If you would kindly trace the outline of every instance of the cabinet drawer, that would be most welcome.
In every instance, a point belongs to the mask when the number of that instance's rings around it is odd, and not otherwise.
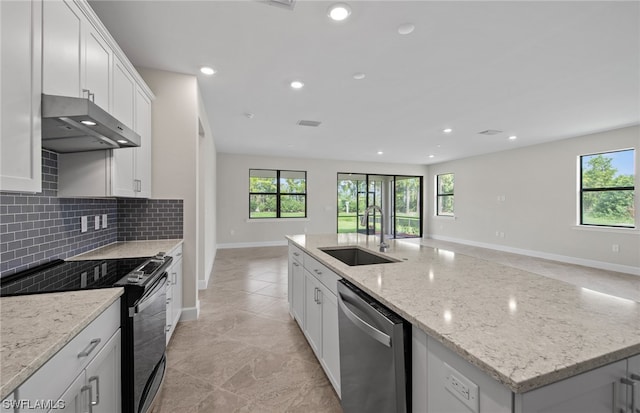
[[[293,259],[299,262],[299,263],[303,263],[303,254],[304,254],[301,249],[296,246],[292,244],[289,244],[289,259]]]
[[[119,328],[120,324],[120,300],[117,300],[49,360],[17,389],[19,398],[25,400],[57,400],[64,392],[67,387],[85,368],[88,364],[100,351]],[[83,352],[89,354],[80,356]]]
[[[337,296],[337,281],[341,278],[333,272],[318,261],[311,257],[307,254],[304,254],[304,267],[335,295]]]

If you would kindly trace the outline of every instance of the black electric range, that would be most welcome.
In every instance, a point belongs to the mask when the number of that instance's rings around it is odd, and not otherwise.
[[[121,368],[122,390],[122,413],[147,413],[151,408],[158,395],[164,376],[166,366],[165,345],[167,269],[172,261],[172,257],[160,253],[153,257],[76,261],[55,260],[46,264],[0,279],[0,297],[117,287],[125,287],[121,302],[122,361]]]

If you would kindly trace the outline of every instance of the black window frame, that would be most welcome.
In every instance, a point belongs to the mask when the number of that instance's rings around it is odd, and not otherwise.
[[[628,149],[623,149],[592,153],[579,156],[579,202],[580,206],[579,211],[579,225],[583,226],[609,228],[622,228],[633,229],[638,227],[636,216],[632,216],[634,221],[633,225],[613,225],[601,224],[585,223],[584,220],[585,213],[584,208],[584,193],[590,193],[612,191],[631,191],[635,198],[635,181],[636,173],[634,164],[634,186],[614,187],[608,187],[586,188],[582,187],[584,183],[583,158],[588,157],[623,152],[632,151],[635,160],[635,148],[626,148]]]
[[[455,173],[451,172],[446,172],[448,173],[436,174],[436,204],[435,206],[436,216],[451,217],[455,216]],[[453,175],[453,189],[451,193],[440,193],[440,177],[445,175]],[[453,210],[451,214],[441,214],[439,206],[440,206],[440,197],[451,197],[453,200]]]
[[[249,208],[248,215],[249,219],[261,220],[268,219],[303,219],[307,218],[308,208],[307,209],[308,201],[308,188],[307,171],[301,170],[277,169],[253,168],[249,168],[249,189],[251,184],[251,176],[252,171],[265,171],[276,172],[276,192],[253,192],[249,190]],[[276,195],[276,217],[251,217],[251,199],[252,195]],[[304,196],[304,216],[296,217],[282,217],[281,204],[281,196],[295,195],[300,195]],[[281,185],[280,181],[282,172],[304,173],[305,188],[305,192],[281,192]]]

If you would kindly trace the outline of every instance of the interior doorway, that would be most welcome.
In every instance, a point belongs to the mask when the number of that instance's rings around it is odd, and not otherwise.
[[[353,173],[338,173],[337,182],[337,233],[361,233],[369,235],[379,234],[382,229],[386,236],[392,238],[400,238],[421,237],[423,213],[422,209],[422,189],[423,177],[417,176],[368,174]],[[361,218],[364,214],[365,209],[373,204],[380,207],[384,214],[384,220],[376,209],[370,214],[368,222],[362,225]],[[380,227],[383,220],[385,228]]]

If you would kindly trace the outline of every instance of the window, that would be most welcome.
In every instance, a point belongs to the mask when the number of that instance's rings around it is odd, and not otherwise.
[[[261,169],[250,169],[249,174],[249,218],[306,218],[306,171],[269,170]]]
[[[635,149],[623,150],[580,156],[580,225],[587,225],[615,227],[635,227],[635,209],[634,202],[635,178],[634,169]]]
[[[437,189],[437,215],[444,216],[454,216],[454,173],[449,173],[447,174],[443,174],[437,175],[437,181],[436,185]]]

